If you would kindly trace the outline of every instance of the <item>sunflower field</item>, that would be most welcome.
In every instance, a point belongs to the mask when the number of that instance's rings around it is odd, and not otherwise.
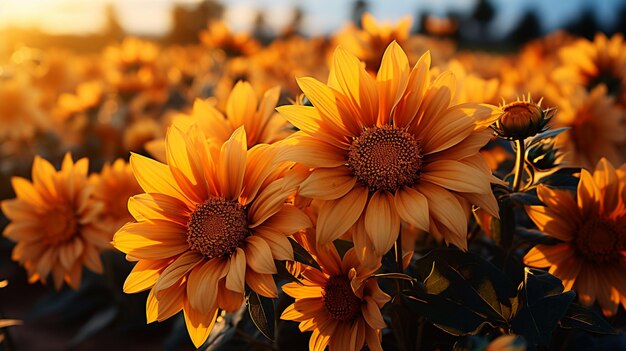
[[[455,21],[423,18],[424,31],[413,32],[414,17],[384,22],[366,11],[359,20],[325,36],[307,36],[290,27],[270,39],[251,32],[237,32],[221,19],[204,23],[191,42],[154,40],[124,34],[93,51],[14,45],[0,59],[0,350],[310,350],[314,351],[441,350],[510,351],[535,350],[626,350],[626,42],[621,34],[594,33],[590,38],[560,30],[504,49],[460,44]]]

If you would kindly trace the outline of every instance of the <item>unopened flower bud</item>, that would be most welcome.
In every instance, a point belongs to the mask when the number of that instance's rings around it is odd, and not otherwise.
[[[553,117],[555,109],[550,108],[545,110],[541,108],[540,103],[533,103],[530,97],[527,99],[519,100],[502,106],[503,113],[494,128],[500,137],[511,140],[522,140],[535,135],[543,131],[549,121]]]

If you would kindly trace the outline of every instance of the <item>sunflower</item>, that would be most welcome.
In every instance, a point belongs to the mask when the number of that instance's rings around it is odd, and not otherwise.
[[[40,95],[27,78],[23,75],[16,75],[11,77],[6,77],[0,76],[0,126],[0,143],[11,141],[31,141],[37,132],[46,128],[48,123],[44,112],[38,107]]]
[[[64,281],[76,290],[80,286],[83,265],[97,273],[102,273],[102,265],[99,254],[100,250],[110,247],[111,234],[102,229],[96,222],[103,207],[101,203],[91,198],[92,188],[87,179],[88,161],[85,157],[74,163],[69,153],[64,157],[61,169],[58,173],[49,162],[37,156],[34,160],[32,171],[32,183],[20,177],[12,177],[12,184],[17,198],[2,201],[2,210],[11,222],[4,230],[4,235],[17,243],[11,257],[25,266],[30,282],[41,281],[45,283],[47,277],[51,272],[56,289],[60,289]]]
[[[583,304],[590,305],[597,299],[605,315],[611,315],[615,313],[620,302],[626,307],[626,217],[626,163],[616,170],[606,159],[601,159],[592,175],[588,170],[582,170],[576,196],[565,190],[552,189],[540,185],[537,190],[539,199],[548,206],[531,206],[526,209],[529,216],[542,232],[561,241],[557,245],[540,244],[531,249],[524,258],[524,263],[532,267],[545,268],[549,267],[549,272],[562,280],[566,290],[575,290]]]
[[[554,71],[555,79],[568,85],[585,87],[589,91],[600,85],[604,85],[609,95],[616,97],[616,101],[626,104],[626,45],[622,34],[617,34],[608,39],[603,33],[598,33],[592,42],[586,39],[581,39],[574,43],[561,49],[559,55],[563,66]]]
[[[312,168],[312,172],[299,189],[300,195],[325,200],[320,209],[316,237],[320,245],[338,238],[359,220],[366,230],[356,232],[354,239],[358,253],[363,253],[363,245],[370,241],[377,255],[382,256],[389,250],[398,236],[401,220],[432,233],[461,248],[466,249],[467,220],[472,203],[485,208],[494,216],[498,216],[498,208],[489,184],[498,180],[491,173],[478,150],[492,138],[488,126],[502,113],[496,106],[473,103],[450,105],[454,92],[454,79],[451,73],[442,73],[431,84],[429,76],[430,56],[425,53],[411,71],[403,50],[394,42],[387,49],[378,75],[375,79],[367,73],[357,58],[339,47],[335,52],[328,86],[312,78],[298,78],[299,86],[314,106],[282,106],[277,110],[300,130],[282,142],[282,157]]]
[[[280,88],[275,87],[265,92],[260,102],[250,83],[239,81],[233,88],[228,97],[224,114],[216,108],[209,102],[199,99],[195,100],[191,115],[180,115],[175,118],[175,123],[184,130],[195,124],[199,127],[206,136],[220,143],[226,141],[237,128],[244,126],[246,130],[247,144],[249,148],[262,143],[272,143],[282,139],[292,133],[285,119],[274,111],[279,98]],[[165,141],[161,139],[150,142],[146,146],[147,150],[158,160],[164,162],[166,158],[165,153]]]
[[[260,47],[259,43],[247,33],[234,34],[226,24],[224,21],[214,21],[209,24],[208,29],[200,32],[199,37],[202,44],[211,49],[222,50],[228,57],[247,56],[259,51]]]
[[[369,13],[365,13],[361,19],[361,23],[362,29],[358,29],[353,23],[349,25],[337,35],[336,42],[365,63],[368,70],[377,71],[382,57],[385,50],[390,43],[395,41],[402,46],[409,39],[412,22],[411,16],[405,17],[395,24],[377,22],[375,18]]]
[[[599,86],[588,92],[579,87],[568,96],[563,98],[558,102],[559,110],[554,119],[553,127],[570,127],[567,131],[558,136],[557,143],[565,153],[565,160],[572,165],[591,168],[603,157],[613,164],[620,164],[626,161],[626,156],[621,148],[626,144],[626,121],[623,110],[614,103],[614,98],[606,94],[606,86]]]
[[[294,236],[311,254],[320,266],[321,270],[305,265],[299,272],[300,283],[291,282],[283,285],[282,289],[288,295],[295,298],[295,302],[286,308],[282,314],[280,319],[300,322],[299,327],[301,331],[313,331],[309,343],[309,351],[322,351],[328,346],[331,351],[359,351],[367,344],[369,350],[382,350],[380,330],[386,326],[380,310],[391,298],[379,288],[376,278],[369,278],[380,266],[380,260],[375,265],[360,263],[353,248],[348,250],[342,259],[332,243],[316,248],[313,230],[306,233],[298,233]]]
[[[129,198],[142,192],[141,188],[137,182],[132,172],[131,166],[122,159],[118,159],[111,165],[105,164],[100,173],[91,175],[89,180],[94,186],[92,197],[105,205],[97,221],[112,235],[125,224],[133,219],[128,210],[127,204]]]
[[[245,130],[240,126],[225,143],[208,142],[198,126],[191,126],[185,134],[175,125],[170,128],[166,137],[167,165],[133,153],[130,163],[138,182],[146,193],[131,197],[128,207],[136,222],[125,225],[114,236],[113,245],[137,263],[124,284],[124,292],[132,293],[150,289],[147,304],[147,322],[163,321],[183,309],[190,338],[198,348],[209,335],[219,308],[231,312],[236,311],[244,301],[245,284],[262,296],[277,297],[277,289],[272,276],[277,271],[273,260],[293,260],[293,252],[287,236],[300,229],[310,226],[310,219],[296,207],[285,202],[288,196],[294,192],[301,179],[298,173],[288,172],[288,164],[277,164],[275,147],[265,144],[258,145],[248,150]]]

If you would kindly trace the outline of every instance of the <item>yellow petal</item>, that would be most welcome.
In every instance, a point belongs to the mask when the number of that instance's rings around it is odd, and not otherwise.
[[[438,186],[424,182],[418,185],[417,190],[425,195],[428,200],[430,217],[446,228],[451,236],[444,238],[449,242],[459,243],[461,249],[467,248],[467,219],[465,211],[457,199],[448,191]],[[443,230],[442,235],[448,232]]]
[[[206,183],[201,161],[197,152],[191,144],[188,137],[177,126],[173,126],[168,129],[166,137],[166,156],[169,167],[173,176],[179,187],[185,194],[190,199],[197,203],[203,201],[208,196]]]
[[[394,125],[401,128],[410,125],[413,121],[422,103],[425,94],[430,82],[429,72],[431,61],[430,51],[423,54],[410,72],[409,79],[405,94],[398,103],[393,115],[393,119]]]
[[[547,245],[540,244],[534,247],[524,256],[523,260],[525,264],[531,267],[544,268],[552,266],[552,265],[567,264],[568,260],[573,256],[575,252],[573,247],[567,244]]]

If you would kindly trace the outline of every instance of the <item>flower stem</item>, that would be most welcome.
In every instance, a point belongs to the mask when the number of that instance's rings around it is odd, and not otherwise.
[[[516,151],[516,158],[514,170],[515,170],[514,178],[513,183],[513,192],[517,192],[520,190],[522,183],[522,179],[524,171],[525,159],[525,146],[523,140],[515,139]]]
[[[396,268],[398,273],[403,273],[402,247],[402,234],[400,230],[394,246],[395,248]],[[396,280],[396,284],[399,293],[404,287],[404,282]]]

